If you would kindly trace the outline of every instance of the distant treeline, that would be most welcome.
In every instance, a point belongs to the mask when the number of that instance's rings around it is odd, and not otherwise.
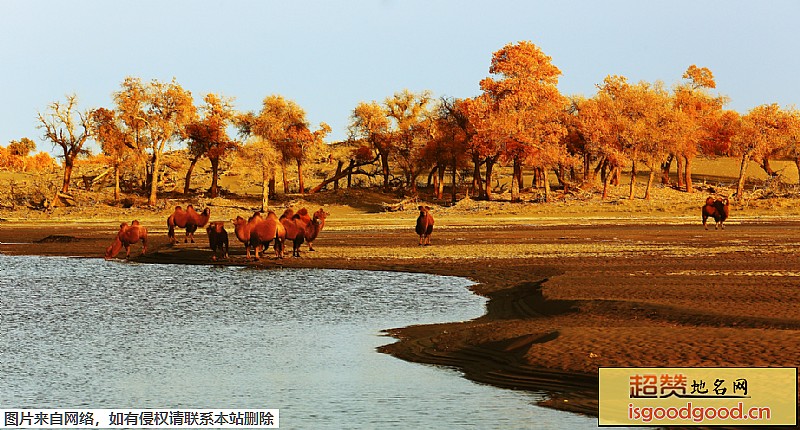
[[[426,175],[434,180],[437,197],[442,199],[446,180],[455,185],[457,172],[472,171],[468,193],[476,198],[491,199],[497,165],[512,167],[511,201],[519,201],[524,168],[533,173],[535,184],[545,190],[545,200],[551,200],[550,172],[565,189],[601,183],[605,199],[610,184],[619,182],[623,167],[630,172],[630,193],[632,198],[637,173],[650,172],[644,198],[650,198],[651,186],[656,179],[669,184],[671,169],[676,169],[679,188],[692,193],[692,162],[699,154],[735,156],[741,160],[737,197],[741,198],[749,164],[754,161],[769,175],[775,176],[769,160],[794,159],[800,175],[800,111],[771,104],[759,106],[744,114],[725,108],[727,97],[710,93],[716,86],[711,70],[691,64],[678,83],[667,89],[662,82],[630,82],[623,76],[607,76],[592,97],[561,95],[557,86],[561,70],[532,42],[510,43],[493,54],[488,77],[480,81],[481,93],[469,99],[434,98],[430,92],[399,91],[382,101],[361,102],[353,109],[348,129],[350,152],[339,157],[336,172],[313,188],[305,186],[304,167],[331,154],[325,139],[331,129],[325,122],[312,127],[300,105],[279,95],[267,95],[259,112],[238,112],[232,100],[212,93],[205,96],[203,104],[196,106],[192,94],[175,82],[146,81],[129,76],[113,94],[114,106],[79,111],[75,94],[53,103],[37,117],[45,138],[61,149],[64,171],[62,192],[67,192],[75,159],[84,153],[84,143],[91,138],[100,145],[108,165],[115,172],[115,199],[119,199],[119,170],[136,171],[152,206],[156,201],[165,150],[177,144],[186,144],[189,164],[184,185],[187,192],[194,167],[201,158],[209,159],[212,169],[211,197],[217,196],[220,161],[234,152],[248,161],[249,173],[262,184],[264,208],[275,191],[276,176],[282,171],[286,190],[286,170],[295,168],[301,192],[316,192],[327,184],[357,174],[367,174],[366,166],[373,166],[385,190],[401,187],[415,194],[419,176]],[[10,145],[0,156],[17,152]]]

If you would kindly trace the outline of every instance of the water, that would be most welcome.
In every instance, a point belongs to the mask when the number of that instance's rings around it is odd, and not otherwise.
[[[230,267],[151,265],[89,259],[0,256],[0,408],[280,408],[281,428],[595,428],[596,419],[533,406],[539,395],[476,384],[461,377],[456,370],[410,363],[376,352],[375,347],[395,341],[380,334],[381,329],[417,324],[471,319],[484,313],[485,300],[468,292],[466,279],[418,274],[332,270],[259,270]]]

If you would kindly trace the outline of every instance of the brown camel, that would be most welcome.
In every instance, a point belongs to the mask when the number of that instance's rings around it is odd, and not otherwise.
[[[167,218],[167,225],[169,229],[168,236],[171,244],[176,244],[175,233],[175,227],[185,228],[186,232],[184,243],[194,243],[194,233],[198,227],[202,228],[209,222],[211,212],[209,208],[205,208],[200,215],[196,212],[192,205],[188,205],[185,211],[180,206],[176,206],[175,211]]]
[[[283,246],[285,238],[285,231],[274,212],[269,211],[265,219],[260,212],[256,212],[247,221],[239,215],[234,222],[234,228],[237,238],[244,244],[246,251],[246,258],[250,259],[250,248],[252,247],[254,251],[256,260],[260,258],[259,253],[264,246],[268,246],[271,241],[275,240],[274,247],[277,258],[283,258]]]
[[[300,212],[305,211],[305,218],[310,220],[308,217],[307,211],[304,207],[296,214],[293,209],[287,208],[281,216],[280,221],[286,231],[286,239],[291,240],[293,245],[292,256],[295,257],[300,257],[300,247],[305,239],[305,234],[308,223],[300,213]]]
[[[314,213],[312,217],[308,217],[308,212],[304,207],[297,212],[297,215],[300,215],[303,221],[306,225],[304,236],[305,241],[308,243],[309,251],[315,251],[313,247],[313,242],[318,236],[324,227],[326,219],[330,214],[326,212],[321,208]]]
[[[209,240],[209,245],[213,253],[212,260],[217,261],[217,250],[221,251],[223,255],[223,258],[228,259],[229,243],[228,234],[224,227],[224,221],[215,221],[210,223],[206,229]]]
[[[130,257],[130,246],[135,243],[141,241],[142,243],[142,255],[145,255],[147,251],[147,231],[145,227],[140,225],[139,220],[135,220],[129,225],[124,222],[120,225],[120,229],[113,243],[106,250],[104,258],[108,260],[115,257],[124,246],[126,253],[126,259]]]
[[[724,221],[726,221],[730,213],[729,202],[727,198],[720,197],[716,198],[709,196],[706,200],[705,204],[702,208],[702,222],[705,229],[709,229],[706,224],[709,217],[712,217],[715,221],[715,229],[724,229]]]
[[[430,208],[427,206],[419,206],[420,213],[417,219],[416,228],[416,233],[420,236],[419,245],[431,246],[430,240],[434,224],[434,220],[433,216],[430,212]]]

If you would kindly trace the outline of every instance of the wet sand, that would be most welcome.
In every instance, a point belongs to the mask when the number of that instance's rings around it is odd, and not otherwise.
[[[271,252],[258,263],[245,260],[243,247],[233,236],[230,223],[231,259],[212,263],[205,231],[198,231],[195,244],[169,245],[162,222],[151,221],[149,254],[140,258],[140,245],[132,246],[134,260],[150,263],[204,264],[250,264],[268,267],[304,267],[421,272],[465,277],[477,282],[470,289],[489,299],[486,315],[470,321],[387,329],[387,334],[400,339],[380,350],[406,360],[456,367],[472,380],[509,388],[548,392],[546,406],[597,415],[597,368],[607,366],[767,366],[800,367],[800,222],[775,220],[732,223],[723,231],[705,231],[696,222],[685,224],[613,219],[594,221],[589,225],[570,225],[564,222],[492,227],[488,221],[473,226],[446,221],[434,230],[432,247],[418,247],[413,231],[402,224],[364,227],[355,222],[338,226],[332,220],[314,244],[316,252],[303,251],[302,257],[276,260]],[[11,254],[101,257],[114,236],[118,221],[86,223],[0,222],[0,252]],[[36,243],[52,235],[68,236]]]

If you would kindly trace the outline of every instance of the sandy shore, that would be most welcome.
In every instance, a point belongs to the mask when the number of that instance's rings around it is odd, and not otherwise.
[[[380,350],[406,360],[457,367],[470,379],[509,388],[549,392],[546,406],[597,415],[597,368],[603,366],[800,366],[800,222],[781,220],[733,222],[723,231],[704,231],[697,221],[668,223],[645,219],[630,220],[610,219],[577,225],[566,222],[536,222],[494,227],[490,216],[467,223],[444,219],[434,231],[432,247],[418,247],[412,230],[414,213],[388,218],[377,214],[371,222],[332,220],[315,243],[316,252],[304,252],[301,258],[274,259],[271,255],[256,263],[245,261],[243,248],[231,233],[231,259],[217,264],[257,264],[269,267],[306,267],[404,271],[460,276],[474,280],[473,292],[489,298],[486,316],[470,321],[387,329],[387,333],[399,339]],[[99,257],[110,243],[119,221],[73,222],[11,220],[0,223],[0,252],[11,254]],[[154,263],[211,264],[205,232],[198,232],[196,244],[169,246],[163,222],[154,219],[145,223],[150,229],[150,253],[142,258],[137,244],[132,253],[138,261]],[[64,235],[74,239],[39,241],[53,235]]]

